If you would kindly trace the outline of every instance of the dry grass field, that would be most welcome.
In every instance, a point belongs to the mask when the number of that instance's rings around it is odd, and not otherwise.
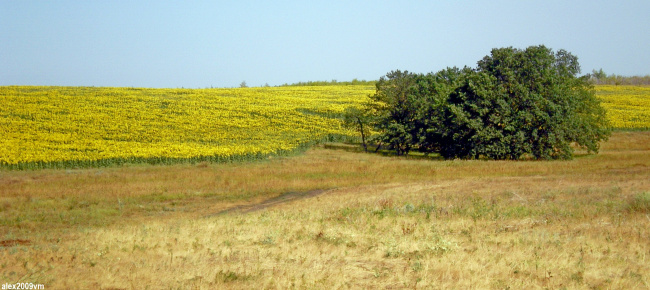
[[[650,132],[615,132],[598,155],[579,155],[571,161],[451,161],[390,157],[356,152],[342,145],[322,146],[295,157],[283,157],[248,163],[153,166],[139,165],[93,169],[23,171],[0,170],[0,283],[26,282],[44,284],[46,289],[77,288],[93,289],[340,288],[510,288],[514,289],[547,288],[644,289],[650,286]]]

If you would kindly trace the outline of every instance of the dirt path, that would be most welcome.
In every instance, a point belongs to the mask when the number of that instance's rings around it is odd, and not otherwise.
[[[257,211],[282,204],[287,203],[298,200],[310,198],[320,195],[332,190],[333,189],[318,189],[314,190],[300,192],[288,192],[280,195],[276,197],[265,200],[259,203],[250,204],[237,206],[204,216],[205,217],[211,217],[229,213],[237,212],[243,214]]]

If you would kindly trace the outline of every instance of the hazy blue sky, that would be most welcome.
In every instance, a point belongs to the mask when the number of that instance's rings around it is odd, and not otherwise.
[[[542,44],[555,50],[564,49],[578,56],[584,74],[601,67],[605,72],[626,75],[650,75],[650,1],[573,1],[569,0],[521,1],[288,1],[58,1],[0,0],[0,85],[130,86],[135,87],[235,87],[245,80],[249,86],[272,85],[302,81],[329,80],[376,79],[394,69],[425,73],[451,66],[473,66],[493,48],[511,46],[519,48]]]

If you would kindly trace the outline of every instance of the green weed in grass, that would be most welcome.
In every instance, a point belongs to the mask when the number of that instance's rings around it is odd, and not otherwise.
[[[627,210],[630,212],[650,213],[650,192],[644,192],[637,194],[628,202],[627,206]]]

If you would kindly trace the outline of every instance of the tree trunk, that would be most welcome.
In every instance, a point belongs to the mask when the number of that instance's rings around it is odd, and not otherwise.
[[[368,152],[367,147],[367,145],[365,139],[365,135],[362,122],[361,121],[359,117],[356,117],[359,125],[360,126],[360,130],[362,138],[362,144],[366,153]]]

